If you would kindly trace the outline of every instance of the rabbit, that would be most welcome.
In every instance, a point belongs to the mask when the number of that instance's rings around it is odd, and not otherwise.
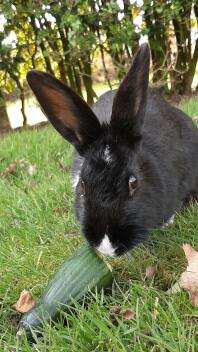
[[[198,195],[198,131],[190,118],[177,108],[172,106],[154,90],[148,87],[149,78],[150,52],[148,44],[142,44],[136,53],[131,67],[117,90],[105,93],[91,109],[75,92],[48,74],[32,70],[27,75],[27,80],[44,112],[55,128],[75,149],[74,161],[72,171],[76,197],[75,202],[76,215],[81,225],[82,232],[88,242],[95,250],[112,257],[123,255],[139,243],[146,240],[151,230],[163,226],[183,205],[189,197]]]

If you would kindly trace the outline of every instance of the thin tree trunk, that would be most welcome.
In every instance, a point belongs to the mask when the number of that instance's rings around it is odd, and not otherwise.
[[[87,97],[87,102],[89,106],[92,106],[94,102],[94,97],[98,98],[97,97],[97,96],[93,89],[92,84],[91,69],[90,58],[88,54],[87,56],[87,60],[83,62],[83,73],[84,71],[83,80],[86,91]]]
[[[149,32],[148,36],[151,49],[152,62],[153,66],[153,83],[160,83],[160,84],[164,83],[164,79],[166,78],[167,63],[165,59],[166,52],[167,48],[167,41],[166,28],[168,25],[168,20],[159,18],[159,16],[156,12],[156,4],[154,1],[152,7],[148,1],[144,3],[147,5],[146,7],[144,16],[147,28],[148,28]],[[160,44],[160,50],[159,47],[159,42]]]
[[[27,125],[27,117],[25,111],[25,101],[24,90],[22,84],[21,84],[19,79],[18,76],[13,73],[14,72],[9,71],[10,76],[15,82],[20,93],[19,95],[21,102],[21,111],[23,118],[23,125]]]
[[[51,37],[49,37],[48,40],[48,44],[51,48],[54,53],[55,51],[58,56],[58,65],[60,76],[61,81],[67,84],[66,72],[64,64],[64,61],[57,43],[55,40],[53,42]],[[50,31],[52,31],[52,29],[50,23],[44,18],[45,27]],[[42,27],[42,28],[44,27],[41,21],[40,24]]]
[[[183,88],[184,94],[190,94],[191,92],[191,88],[192,84],[196,69],[196,67],[198,59],[198,40],[197,38],[196,43],[193,56],[190,62],[188,71],[187,72],[184,76],[184,86]]]
[[[41,41],[40,46],[42,52],[46,67],[48,73],[52,74],[53,75],[54,75],[54,71],[53,71],[50,60],[48,54],[46,54],[47,51],[43,42],[42,43]]]
[[[182,1],[178,16],[173,17],[173,24],[176,38],[177,42],[177,61],[175,67],[175,74],[174,72],[175,77],[176,83],[175,83],[177,91],[181,94],[183,94],[185,89],[185,80],[186,82],[186,86],[189,93],[191,90],[191,86],[189,89],[190,80],[190,76],[188,80],[188,72],[191,65],[191,44],[190,27],[191,29],[190,21],[191,9],[192,5],[192,1]],[[192,71],[193,66],[190,70]]]
[[[19,97],[20,95],[21,105],[21,111],[23,118],[23,125],[27,125],[27,117],[25,111],[25,100],[24,91],[23,87],[20,82],[19,79],[16,81],[15,81],[20,92],[20,93]]]
[[[82,97],[83,97],[82,89],[81,80],[78,70],[73,66],[73,70],[75,81],[75,82],[77,89],[78,94]]]
[[[109,78],[108,71],[106,67],[104,53],[103,49],[103,45],[101,44],[101,40],[99,28],[97,28],[97,33],[99,41],[99,45],[101,56],[103,66],[105,75],[105,78],[108,84],[110,89],[112,90],[112,86]]]
[[[8,115],[6,107],[6,104],[4,96],[1,87],[0,90],[0,129],[9,129],[11,128]]]
[[[37,42],[36,44],[36,40],[35,39],[35,43],[34,46],[35,44],[34,51],[31,57],[32,65],[33,68],[36,69],[36,64],[35,59],[38,47]]]
[[[68,45],[67,38],[65,34],[63,29],[60,26],[60,20],[58,15],[55,16],[56,18],[58,30],[60,37],[63,51],[64,55],[64,58],[66,70],[67,76],[69,80],[70,86],[75,92],[76,90],[75,80],[74,78],[70,62],[70,58],[68,52]]]
[[[46,70],[51,74],[54,75],[54,73],[49,57],[47,53],[46,55],[47,49],[45,47],[45,46],[44,42],[41,41],[39,45],[41,49],[44,61],[45,61]],[[31,25],[35,35],[35,40],[37,40],[38,33],[39,29],[37,27],[35,22],[35,18],[34,15],[31,15],[30,17]]]
[[[188,72],[185,74],[184,81],[184,94],[190,94],[192,84],[196,69],[196,67],[198,59],[198,40],[197,38],[196,42],[193,55],[192,58],[190,56],[189,61],[190,61],[189,66]],[[198,7],[197,3],[194,3],[194,10],[197,21],[198,21]],[[197,88],[196,89],[197,91]]]

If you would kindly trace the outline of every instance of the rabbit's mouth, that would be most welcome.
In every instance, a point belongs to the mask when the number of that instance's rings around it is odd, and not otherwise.
[[[95,249],[99,252],[103,254],[111,257],[115,257],[123,255],[129,250],[126,246],[122,243],[116,246],[117,245],[112,244],[110,240],[108,235],[106,233],[100,244]]]

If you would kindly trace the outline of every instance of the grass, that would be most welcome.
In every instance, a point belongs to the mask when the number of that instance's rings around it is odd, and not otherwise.
[[[167,295],[166,290],[178,280],[186,265],[181,245],[186,242],[198,249],[198,236],[197,205],[193,205],[184,212],[178,214],[173,225],[152,234],[150,242],[135,249],[130,255],[111,261],[115,275],[115,282],[112,295],[106,296],[102,293],[90,294],[88,309],[77,304],[72,314],[67,316],[68,325],[64,326],[62,322],[56,324],[57,329],[47,326],[45,330],[44,339],[35,345],[29,345],[25,339],[19,342],[15,338],[19,316],[11,307],[23,289],[29,289],[34,296],[38,297],[54,272],[65,258],[73,253],[83,241],[73,210],[73,193],[71,187],[69,173],[72,154],[72,149],[51,127],[36,131],[28,131],[12,133],[0,141],[0,173],[13,161],[24,159],[24,167],[17,166],[15,174],[0,177],[0,246],[1,250],[0,259],[0,352],[18,351],[23,352],[37,351],[42,352],[46,351],[59,352],[63,351],[82,352],[92,351],[107,352],[133,351],[172,352],[198,352],[198,311],[191,304],[187,293],[182,291],[174,295]],[[135,318],[126,322],[118,319],[117,325],[112,323],[110,315],[111,309],[116,306],[135,310]],[[197,115],[198,100],[194,99],[184,104],[183,108],[192,116]],[[145,268],[152,264],[156,265],[157,271],[154,279],[150,281],[145,279]],[[30,164],[36,166],[36,173],[32,176],[27,172]]]

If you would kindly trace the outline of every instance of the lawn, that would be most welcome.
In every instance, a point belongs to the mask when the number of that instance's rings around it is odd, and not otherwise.
[[[148,243],[140,246],[127,255],[121,258],[109,260],[114,270],[115,280],[112,295],[105,296],[97,293],[90,294],[88,307],[82,307],[76,304],[74,313],[68,316],[68,325],[64,327],[62,322],[56,324],[56,328],[46,327],[44,338],[35,345],[29,345],[25,339],[18,342],[15,338],[19,316],[11,307],[23,289],[28,289],[36,298],[40,295],[53,273],[67,256],[71,255],[83,241],[73,210],[73,193],[69,173],[72,155],[72,149],[50,126],[43,129],[13,133],[0,140],[0,174],[15,160],[24,160],[17,163],[14,174],[8,173],[0,176],[0,246],[1,250],[0,259],[0,352],[48,351],[57,352],[65,351],[76,352],[117,352],[121,351],[150,352],[198,352],[198,310],[192,306],[187,293],[183,291],[168,296],[166,292],[179,278],[187,265],[181,246],[185,242],[189,243],[198,250],[198,206],[194,205],[177,215],[174,224],[153,233]],[[111,313],[113,306],[135,311],[134,319],[126,321],[118,320],[117,325],[112,322]],[[194,99],[183,104],[182,108],[192,116],[197,115],[198,107],[198,100]],[[157,269],[154,279],[145,280],[145,270],[148,265],[155,265]],[[33,176],[29,169],[30,164],[34,172]]]

